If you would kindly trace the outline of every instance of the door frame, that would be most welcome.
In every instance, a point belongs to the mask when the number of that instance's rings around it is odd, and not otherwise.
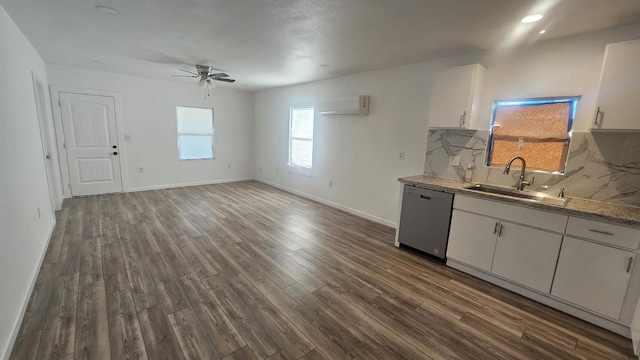
[[[103,96],[113,97],[115,105],[116,124],[120,158],[120,170],[123,192],[126,192],[129,188],[127,168],[127,151],[124,136],[124,126],[121,97],[119,92],[108,91],[51,85],[50,88],[54,118],[54,122],[58,151],[60,155],[60,162],[61,175],[63,184],[62,189],[64,198],[71,198],[70,176],[67,153],[65,146],[65,139],[62,120],[62,110],[60,106],[60,93],[70,93],[86,95]]]
[[[41,141],[43,149],[43,160],[45,164],[45,169],[47,176],[47,180],[52,211],[61,210],[62,201],[59,184],[61,179],[58,175],[60,170],[59,165],[59,158],[55,139],[54,128],[49,124],[53,124],[49,115],[48,109],[52,109],[47,102],[51,100],[47,94],[48,89],[43,79],[32,70],[32,82],[34,93],[34,98],[40,131]],[[39,99],[38,92],[38,83],[42,88],[42,99]]]

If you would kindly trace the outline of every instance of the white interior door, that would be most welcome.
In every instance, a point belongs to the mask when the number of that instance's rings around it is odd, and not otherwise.
[[[115,106],[115,99],[110,96],[92,95],[60,92],[59,95],[70,180],[71,192],[73,196],[121,192],[122,186],[120,156],[120,147],[118,143]]]
[[[52,210],[59,210],[60,208],[58,198],[56,177],[53,172],[54,166],[53,145],[52,147],[48,124],[46,108],[44,85],[41,80],[32,72],[35,99],[40,131],[46,173],[49,190],[50,201]]]

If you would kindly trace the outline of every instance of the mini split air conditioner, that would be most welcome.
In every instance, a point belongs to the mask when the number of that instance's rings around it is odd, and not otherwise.
[[[370,97],[367,95],[360,95],[362,96],[357,96],[331,99],[320,104],[320,114],[326,116],[340,115],[353,116],[367,116],[369,112]]]

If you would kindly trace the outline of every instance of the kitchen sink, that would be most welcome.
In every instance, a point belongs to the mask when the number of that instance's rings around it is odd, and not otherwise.
[[[525,201],[548,204],[562,207],[566,205],[569,200],[568,198],[553,197],[540,192],[526,191],[522,191],[512,188],[491,185],[483,184],[476,184],[465,187],[465,189],[482,192],[517,198]]]

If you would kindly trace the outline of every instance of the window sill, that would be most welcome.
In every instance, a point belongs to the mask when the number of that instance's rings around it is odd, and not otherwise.
[[[312,168],[308,168],[297,166],[290,164],[286,164],[287,166],[287,172],[289,173],[310,177],[312,176]]]

